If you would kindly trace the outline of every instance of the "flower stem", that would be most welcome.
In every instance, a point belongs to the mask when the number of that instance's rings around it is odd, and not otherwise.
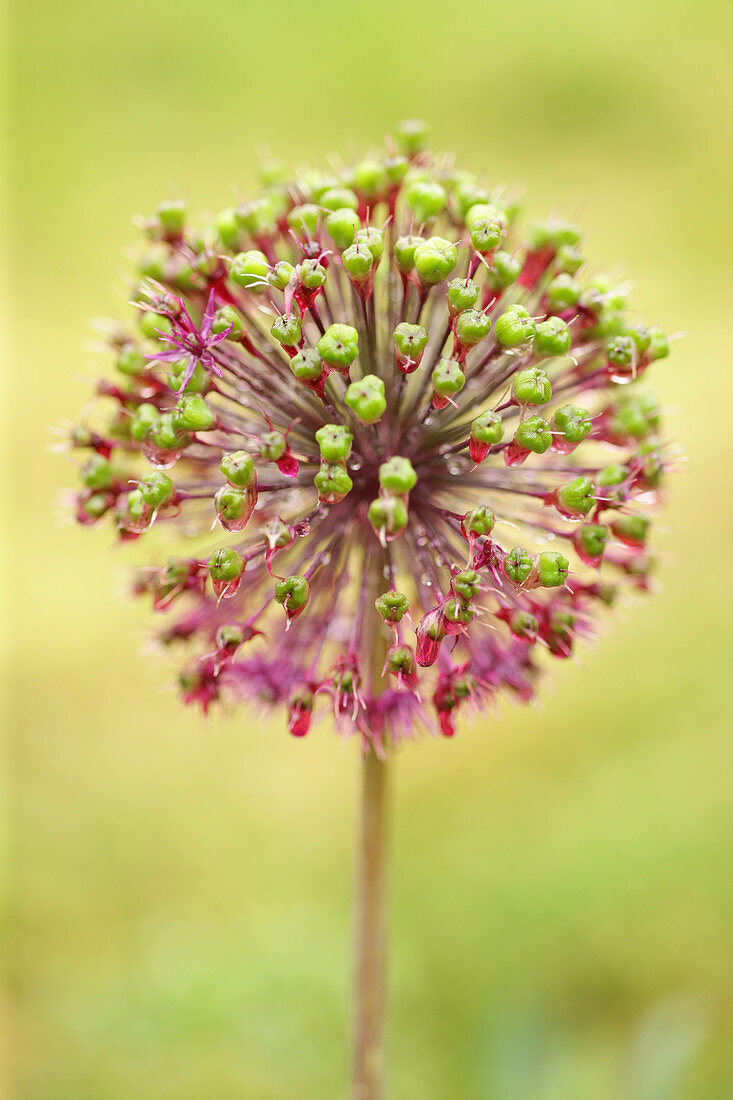
[[[362,759],[362,790],[356,911],[353,1070],[351,1100],[384,1100],[384,1027],[386,982],[385,856],[387,763],[370,747],[365,749]]]

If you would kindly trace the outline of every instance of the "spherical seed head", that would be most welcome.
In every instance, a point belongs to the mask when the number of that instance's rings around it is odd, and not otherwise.
[[[553,218],[524,231],[512,197],[427,151],[424,123],[404,123],[386,149],[332,174],[268,172],[262,195],[221,213],[210,226],[192,226],[182,203],[163,203],[149,223],[132,293],[137,312],[128,326],[108,328],[117,381],[99,383],[94,411],[69,437],[81,457],[76,516],[87,527],[110,520],[122,541],[142,537],[153,525],[169,532],[179,556],[143,572],[134,586],[167,619],[159,634],[169,653],[185,643],[182,699],[203,706],[253,697],[285,706],[289,731],[302,738],[330,703],[337,727],[387,747],[426,724],[452,737],[458,718],[503,689],[527,701],[546,659],[564,658],[624,588],[650,588],[649,521],[669,459],[657,402],[637,380],[670,350],[664,333],[627,316],[626,294],[610,276],[587,274],[577,226]]]

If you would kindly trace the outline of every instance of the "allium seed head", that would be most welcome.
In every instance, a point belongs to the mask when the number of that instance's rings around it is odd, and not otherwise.
[[[413,121],[400,126],[386,153],[323,176],[311,170],[292,180],[269,169],[261,195],[196,228],[181,202],[164,202],[150,220],[133,290],[134,319],[109,339],[119,378],[100,382],[88,421],[74,429],[69,444],[82,453],[76,515],[87,526],[110,519],[122,540],[137,539],[156,525],[168,531],[175,556],[142,572],[135,586],[166,619],[159,639],[186,651],[180,681],[183,699],[207,709],[215,700],[253,698],[286,706],[289,731],[303,737],[326,699],[342,731],[358,731],[381,749],[426,725],[452,736],[458,712],[506,690],[526,701],[534,691],[542,651],[565,659],[620,589],[650,585],[649,520],[668,461],[655,400],[639,383],[650,364],[670,352],[665,335],[628,315],[625,293],[606,275],[587,276],[577,226],[552,218],[521,232],[513,198],[425,150],[425,124]],[[195,553],[185,554],[186,536],[200,536]]]

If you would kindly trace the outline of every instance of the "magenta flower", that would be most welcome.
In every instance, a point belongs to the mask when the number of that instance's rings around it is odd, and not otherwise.
[[[160,316],[169,322],[169,329],[154,329],[157,335],[162,338],[168,346],[165,350],[158,350],[146,356],[148,360],[159,363],[178,363],[183,361],[185,365],[181,384],[175,392],[182,393],[190,382],[197,364],[221,378],[223,373],[211,350],[227,338],[231,326],[215,334],[212,330],[216,307],[216,295],[214,289],[210,293],[199,329],[180,298],[170,299],[162,287],[163,292],[161,296],[152,296],[146,304],[149,311]]]

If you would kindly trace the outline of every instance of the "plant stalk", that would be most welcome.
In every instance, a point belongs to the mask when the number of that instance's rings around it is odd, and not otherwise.
[[[387,775],[388,761],[380,758],[371,746],[363,751],[361,809],[356,907],[353,1067],[351,1100],[384,1100],[384,1028],[386,993],[386,873],[385,862]]]

